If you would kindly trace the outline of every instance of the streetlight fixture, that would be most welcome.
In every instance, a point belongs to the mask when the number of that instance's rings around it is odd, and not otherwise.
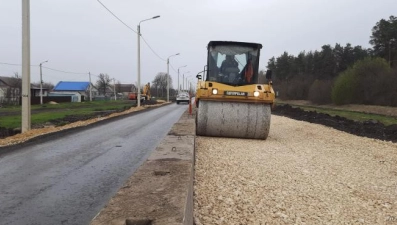
[[[170,78],[169,73],[169,58],[173,57],[174,56],[180,55],[180,53],[175,53],[177,54],[172,55],[167,58],[167,78],[166,76],[167,80],[167,102],[169,102],[169,76]]]
[[[43,89],[42,91],[43,87],[42,72],[42,64],[46,63],[47,62],[49,61],[47,60],[43,62],[42,62],[39,64],[40,68],[40,103],[42,106],[43,102]]]
[[[188,65],[185,65],[178,68],[178,88],[177,86],[178,94],[180,90],[179,81],[179,69],[187,66]]]
[[[140,25],[142,22],[154,19],[161,17],[159,15],[148,19],[142,20],[139,23],[137,27],[137,46],[138,44],[137,53],[137,72],[138,76],[137,81],[138,85],[137,90],[138,88],[137,99],[137,106],[140,107],[140,95],[141,97],[140,90],[140,35],[141,37],[140,29]]]
[[[185,90],[184,89],[185,85],[184,87],[185,81],[185,76],[184,75],[190,72],[191,71],[188,71],[183,74],[183,88],[181,89]]]

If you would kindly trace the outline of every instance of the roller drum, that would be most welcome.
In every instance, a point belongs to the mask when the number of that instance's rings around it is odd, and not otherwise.
[[[266,104],[243,103],[239,102],[221,102],[200,100],[197,112],[196,123],[196,134],[203,136],[225,137],[258,139],[266,139],[269,133],[270,126],[271,110],[270,105]]]

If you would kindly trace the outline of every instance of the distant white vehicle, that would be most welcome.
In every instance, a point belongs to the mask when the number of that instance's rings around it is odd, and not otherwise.
[[[190,99],[189,98],[189,94],[186,92],[182,92],[178,93],[178,94],[176,98],[176,103],[179,104],[180,102],[184,102],[189,103]]]

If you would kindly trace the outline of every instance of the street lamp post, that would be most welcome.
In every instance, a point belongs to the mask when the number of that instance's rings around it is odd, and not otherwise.
[[[188,87],[188,78],[192,76],[193,75],[188,75],[190,76],[187,76],[185,81],[186,85],[186,90]]]
[[[177,53],[177,54],[172,55],[167,58],[167,78],[166,76],[167,82],[167,102],[169,102],[169,76],[170,78],[169,71],[169,58],[175,56],[179,55],[181,53]]]
[[[177,86],[178,94],[180,90],[179,83],[179,69],[187,66],[188,65],[185,65],[178,68],[178,88]]]
[[[115,78],[113,78],[113,86],[114,96],[114,100],[117,100],[116,93],[115,82]]]
[[[49,61],[47,60],[43,62],[42,62],[39,64],[40,68],[40,103],[42,106],[43,102],[43,89],[42,91],[43,87],[42,72],[42,64],[46,63],[47,62]]]
[[[137,27],[137,46],[138,44],[137,51],[137,81],[138,85],[137,90],[138,88],[137,99],[137,106],[140,107],[140,72],[140,35],[141,37],[140,29],[140,25],[142,22],[158,18],[161,16],[155,16],[153,17],[148,19],[142,20],[139,23]]]
[[[185,86],[184,83],[185,85],[185,76],[184,75],[190,72],[191,71],[188,71],[183,74],[183,85],[182,89],[184,90]]]
[[[187,86],[189,89],[189,94],[192,94],[192,82],[195,80],[191,78],[191,79],[188,80]]]

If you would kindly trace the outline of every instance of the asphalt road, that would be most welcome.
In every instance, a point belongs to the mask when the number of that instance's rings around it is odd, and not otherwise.
[[[126,179],[141,165],[187,108],[186,105],[179,105],[173,104],[156,109],[68,135],[54,140],[28,146],[1,156],[0,161],[0,225],[16,224],[21,225],[30,224],[34,225],[59,224],[88,224],[92,218],[96,215],[123,184]]]

